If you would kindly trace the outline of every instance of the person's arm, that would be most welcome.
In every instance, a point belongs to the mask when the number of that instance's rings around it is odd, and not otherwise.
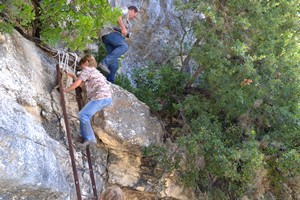
[[[74,81],[77,81],[79,79],[72,73],[67,73],[67,75],[71,77]],[[83,82],[79,85],[82,89],[84,86],[84,82]]]
[[[77,78],[73,73],[69,73],[68,71],[67,75],[71,77],[71,79],[72,77],[74,81],[75,80],[76,82]]]
[[[117,23],[118,21],[119,26],[121,30],[122,35],[123,35],[125,38],[127,34],[127,30],[123,22],[122,17],[119,17]]]
[[[83,82],[81,81],[83,80],[77,79],[70,87],[64,90],[64,92],[70,92],[70,91],[75,89],[79,86],[81,86],[79,85]]]

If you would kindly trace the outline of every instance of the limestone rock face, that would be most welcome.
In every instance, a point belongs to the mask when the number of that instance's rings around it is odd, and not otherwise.
[[[152,144],[159,144],[161,141],[162,131],[162,127],[157,118],[151,116],[148,106],[141,102],[132,94],[124,90],[118,86],[114,85],[113,88],[113,104],[106,109],[101,113],[104,117],[95,117],[94,121],[95,125],[95,130],[97,133],[99,138],[108,146],[113,149],[121,151],[128,151],[132,154],[141,155],[141,147],[146,147]]]
[[[68,152],[64,146],[60,145],[58,141],[52,139],[42,126],[42,119],[40,114],[42,110],[48,111],[52,111],[50,89],[54,84],[53,69],[50,68],[51,59],[37,50],[34,44],[27,41],[16,33],[11,36],[5,35],[6,41],[0,44],[0,77],[1,81],[0,86],[0,152],[2,158],[0,162],[0,198],[5,199],[66,199],[73,198],[72,185],[70,181],[71,171]]]
[[[49,57],[32,43],[28,41],[19,34],[15,32],[11,35],[0,33],[0,152],[3,159],[0,160],[0,199],[8,200],[12,199],[39,200],[70,200],[77,199],[67,142],[64,120],[62,113],[56,79],[56,70],[57,58]],[[161,125],[158,119],[151,115],[149,108],[132,94],[113,84],[113,104],[95,115],[92,120],[95,133],[98,138],[98,145],[91,149],[93,166],[97,190],[99,194],[109,185],[114,184],[119,185],[124,191],[126,200],[169,199],[194,199],[191,193],[187,194],[179,184],[176,175],[162,174],[156,167],[155,163],[142,156],[143,148],[152,145],[160,145],[163,132]],[[166,60],[166,55],[180,46],[178,35],[183,34],[174,10],[173,0],[149,0],[145,1],[131,0],[109,0],[112,4],[117,2],[122,6],[136,5],[140,11],[137,19],[133,21],[132,37],[128,39],[129,49],[124,58],[119,72],[130,76],[132,68],[145,66],[147,61],[163,64]],[[81,191],[84,199],[88,199],[93,194],[90,182],[86,153],[78,149],[78,142],[74,139],[80,136],[77,102],[73,93],[66,95],[67,109],[73,141]],[[72,84],[68,80],[66,84]]]
[[[31,42],[28,41],[15,31],[12,35],[5,35],[5,41],[0,44],[0,139],[0,151],[2,158],[0,162],[0,199],[25,199],[36,200],[45,199],[50,200],[77,199],[69,153],[64,122],[59,97],[60,97],[56,81],[56,68],[57,60],[45,54]],[[164,178],[155,173],[155,164],[145,162],[142,152],[143,148],[153,144],[160,145],[163,131],[159,120],[150,114],[149,108],[132,94],[113,84],[113,104],[95,115],[92,120],[94,131],[98,138],[98,145],[91,149],[93,166],[98,194],[110,184],[116,184],[122,187],[127,199],[153,199],[161,197],[176,199],[171,193],[178,194],[179,199],[185,199],[181,187],[176,185],[176,181],[168,186],[179,189],[176,193],[170,189],[165,191]],[[74,139],[80,135],[77,103],[74,94],[66,94],[68,115],[73,139],[74,153],[82,196],[88,198],[93,194],[90,182],[86,153],[78,149],[78,142]],[[70,80],[65,83],[71,84]]]
[[[45,131],[27,111],[13,100],[1,93],[0,104],[1,125],[0,132],[0,151],[1,155],[0,170],[1,177],[0,180],[0,197],[11,199],[15,197],[37,199],[64,199],[70,195],[69,190],[71,186],[66,177],[71,175],[68,167],[64,168],[61,166],[68,166],[68,155],[66,149],[62,147],[59,143],[49,137]]]
[[[132,31],[132,36],[126,40],[129,46],[129,48],[122,61],[121,66],[119,69],[119,73],[125,74],[130,77],[132,68],[143,67],[149,64],[148,62],[163,64],[167,62],[170,54],[173,54],[176,58],[180,45],[181,37],[183,33],[183,30],[178,17],[178,13],[175,12],[174,0],[148,0],[144,1],[138,0],[108,0],[112,6],[128,6],[135,5],[139,10],[138,17],[131,22],[132,26],[131,33]]]
[[[1,44],[5,42],[5,37],[0,31],[0,44]]]

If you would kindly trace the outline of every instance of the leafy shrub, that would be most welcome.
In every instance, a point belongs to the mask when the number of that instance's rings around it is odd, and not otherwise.
[[[300,114],[299,100],[300,95],[299,48],[298,42],[299,28],[297,12],[295,1],[284,0],[279,2],[245,1],[195,1],[182,5],[181,9],[197,10],[201,4],[201,12],[206,16],[205,20],[195,20],[192,25],[195,36],[202,45],[195,44],[191,52],[192,58],[203,68],[202,79],[198,85],[194,84],[195,90],[204,88],[209,92],[208,96],[198,93],[190,93],[181,85],[187,82],[176,82],[176,75],[169,69],[167,79],[161,80],[161,75],[165,69],[159,69],[147,68],[147,74],[139,73],[136,95],[160,114],[165,113],[182,121],[180,126],[176,127],[176,137],[171,139],[177,144],[176,153],[165,150],[163,154],[156,154],[159,161],[168,163],[161,166],[176,166],[176,170],[181,176],[182,183],[189,187],[197,188],[214,196],[230,199],[238,199],[245,195],[254,195],[256,190],[255,178],[260,169],[267,170],[270,185],[265,186],[266,193],[270,192],[280,198],[279,193],[283,184],[290,178],[299,176]],[[206,162],[203,166],[203,156]],[[177,164],[172,164],[175,159]],[[174,88],[180,88],[179,92]]]
[[[232,88],[225,94],[216,96],[217,90],[211,91],[212,96],[206,96],[200,93],[186,94],[184,86],[186,79],[185,75],[169,66],[165,66],[160,69],[146,67],[146,68],[136,70],[134,75],[135,87],[130,86],[126,80],[127,88],[141,100],[145,102],[159,115],[166,115],[170,117],[176,117],[180,120],[184,120],[183,124],[187,124],[188,130],[183,126],[176,128],[175,151],[173,146],[153,147],[145,150],[147,156],[155,157],[163,169],[167,172],[175,170],[179,173],[183,184],[188,187],[197,188],[215,197],[222,197],[227,196],[228,199],[239,198],[246,194],[251,194],[255,192],[255,179],[257,171],[264,168],[268,170],[270,180],[275,194],[280,188],[281,183],[289,178],[299,175],[299,153],[296,149],[299,144],[299,125],[297,121],[285,116],[293,116],[281,108],[281,104],[292,106],[291,102],[273,101],[273,105],[266,105],[254,95],[249,95],[249,89],[260,93],[260,87],[247,88],[240,85],[236,89]],[[264,147],[260,147],[263,140],[268,144]],[[236,90],[240,93],[240,97],[233,99],[237,95]],[[243,104],[245,98],[251,103]],[[199,87],[205,84],[201,81]],[[280,153],[283,147],[285,153]],[[281,119],[270,116],[272,114]],[[265,116],[269,118],[264,121]],[[286,92],[282,91],[279,95]]]
[[[153,111],[157,112],[161,112],[165,111],[169,113],[173,113],[177,111],[173,104],[179,102],[180,98],[183,94],[181,93],[183,92],[186,79],[186,75],[180,72],[176,69],[169,66],[163,66],[159,69],[153,66],[151,67],[147,67],[136,69],[135,68],[132,76],[135,87],[127,86],[129,85],[120,83],[122,84],[120,85],[132,92],[136,95],[138,99],[146,103]]]

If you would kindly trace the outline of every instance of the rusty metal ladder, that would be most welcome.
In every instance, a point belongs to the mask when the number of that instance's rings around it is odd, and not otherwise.
[[[69,148],[69,154],[70,154],[73,173],[75,184],[76,189],[77,197],[78,200],[82,200],[82,196],[81,194],[79,180],[76,166],[75,161],[74,152],[72,142],[72,137],[70,129],[69,121],[67,116],[67,112],[65,98],[63,89],[64,89],[61,78],[61,74],[59,65],[57,63],[56,67],[57,75],[57,80],[59,87],[60,96],[61,104],[62,109],[65,123],[67,135],[67,139]],[[98,199],[98,197],[95,180],[92,164],[90,148],[87,145],[86,149],[86,153],[88,161],[90,176],[93,192],[93,198],[91,199]],[[80,92],[77,87],[76,92],[76,97],[78,104],[79,111],[83,108],[83,103]]]

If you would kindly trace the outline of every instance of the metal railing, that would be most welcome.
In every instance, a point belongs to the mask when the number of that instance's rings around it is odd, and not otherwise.
[[[67,135],[67,139],[69,150],[69,154],[70,154],[73,173],[75,184],[76,189],[77,197],[78,200],[82,200],[78,175],[75,161],[73,145],[72,144],[72,135],[70,129],[69,121],[67,113],[65,98],[63,88],[64,90],[64,87],[62,83],[61,76],[60,66],[56,64],[57,76],[57,80],[59,87],[61,105],[63,113],[65,124]],[[88,161],[90,176],[93,191],[93,195],[94,195],[93,199],[98,199],[98,198],[94,174],[92,165],[91,154],[89,146],[86,147],[86,152]],[[80,111],[83,107],[83,103],[81,93],[78,87],[76,90],[76,97],[78,105]]]

